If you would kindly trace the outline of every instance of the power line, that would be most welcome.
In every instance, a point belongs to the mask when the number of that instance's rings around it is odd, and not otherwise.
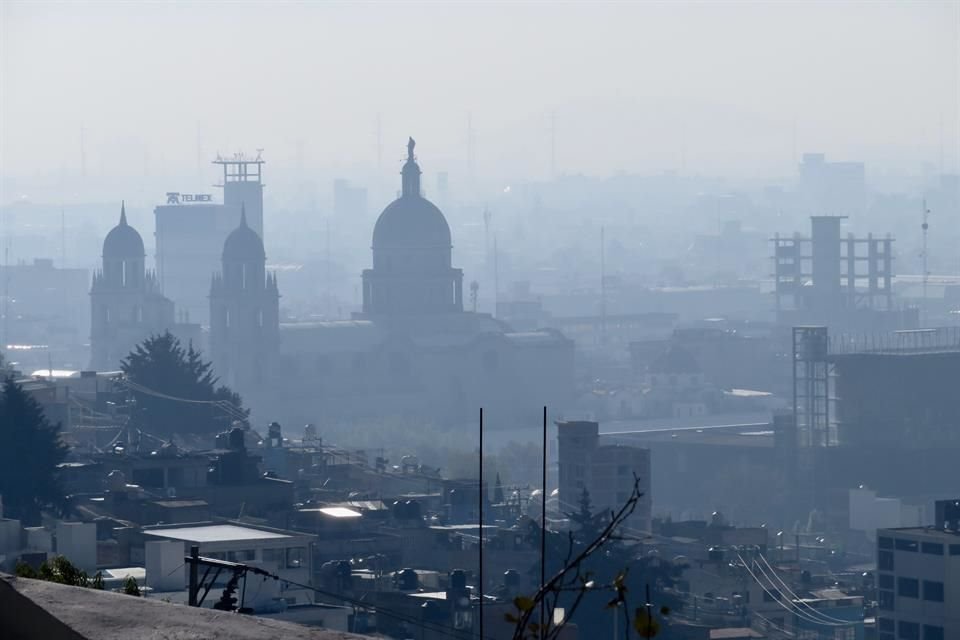
[[[780,576],[776,572],[765,557],[760,553],[756,554],[764,563],[780,584],[793,599],[811,611],[816,615],[832,622],[845,623],[850,622],[834,618],[811,606],[805,602],[794,592],[790,588]],[[773,582],[769,577],[762,567],[758,565],[758,568],[773,586]]]
[[[787,600],[788,604],[773,594],[763,583],[750,568],[739,552],[737,556],[746,571],[768,596],[781,607],[798,617],[809,622],[819,625],[835,627],[850,626],[856,624],[854,621],[845,621],[841,623],[828,622],[817,618],[807,613],[792,600]]]

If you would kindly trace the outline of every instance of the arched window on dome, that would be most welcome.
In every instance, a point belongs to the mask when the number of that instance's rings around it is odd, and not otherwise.
[[[231,324],[231,314],[229,309],[228,308],[225,312],[224,317],[224,327],[226,328],[230,328]]]

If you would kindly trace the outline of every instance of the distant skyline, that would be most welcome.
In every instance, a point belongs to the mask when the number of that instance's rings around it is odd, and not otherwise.
[[[183,175],[220,152],[264,148],[273,168],[376,169],[378,117],[381,123],[382,174],[398,172],[408,134],[417,138],[425,172],[448,171],[462,180],[468,168],[467,121],[472,118],[477,172],[484,180],[543,179],[550,175],[551,114],[555,114],[557,172],[602,175],[679,169],[740,178],[787,175],[802,151],[823,151],[833,160],[864,160],[872,170],[919,173],[925,164],[956,173],[960,154],[960,3],[537,3],[47,3],[10,1],[0,4],[0,167],[5,179],[79,173],[81,128],[88,174],[141,178],[146,164],[154,174]]]

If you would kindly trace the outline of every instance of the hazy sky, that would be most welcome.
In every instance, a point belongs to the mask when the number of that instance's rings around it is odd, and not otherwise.
[[[196,168],[199,142],[205,160],[215,151],[263,148],[273,167],[296,166],[299,140],[305,167],[346,168],[377,165],[377,114],[382,122],[384,172],[395,172],[408,134],[417,138],[420,159],[432,169],[462,172],[466,166],[467,116],[473,114],[478,172],[491,177],[544,178],[550,167],[550,114],[555,112],[557,170],[594,174],[679,168],[715,173],[783,175],[797,152],[818,149],[837,159],[867,159],[872,167],[919,172],[922,162],[939,163],[941,146],[947,169],[956,171],[958,152],[958,74],[960,3],[608,3],[143,3],[51,3],[2,1],[0,50],[0,168],[8,177],[79,169],[80,127],[84,127],[88,173],[142,175],[145,163],[156,173]]]

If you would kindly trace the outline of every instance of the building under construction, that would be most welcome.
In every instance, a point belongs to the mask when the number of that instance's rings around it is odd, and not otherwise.
[[[774,286],[775,306],[779,323],[786,326],[809,325],[828,325],[846,330],[877,331],[916,328],[918,318],[916,309],[898,309],[893,294],[893,238],[855,237],[852,233],[843,238],[841,231],[841,216],[811,216],[811,236],[802,236],[798,233],[790,237],[776,236],[770,240],[774,246]]]
[[[798,477],[818,484],[821,500],[825,489],[867,484],[870,488],[899,495],[932,496],[939,491],[960,488],[960,474],[955,473],[960,454],[960,396],[957,392],[957,382],[960,378],[960,327],[910,330],[855,336],[840,334],[830,337],[825,326],[793,328],[793,421],[796,431]]]

